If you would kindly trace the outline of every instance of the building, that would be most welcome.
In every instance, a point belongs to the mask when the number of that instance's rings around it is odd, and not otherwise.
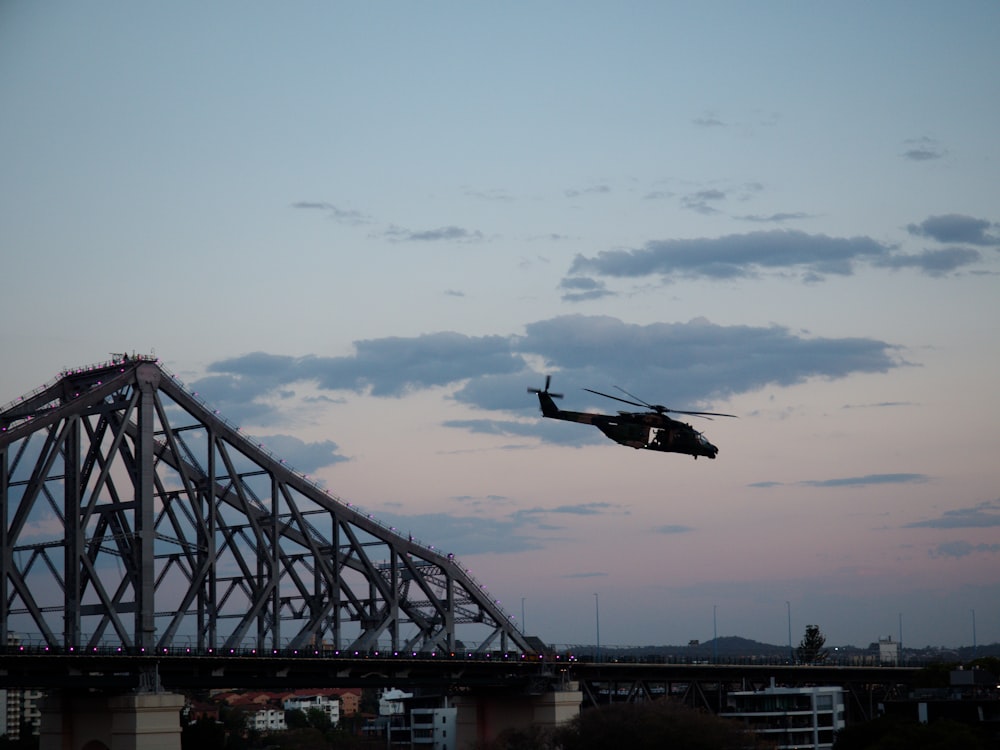
[[[394,688],[382,689],[379,694],[379,716],[399,716],[405,714],[405,706],[404,701],[413,697],[413,693],[404,691]]]
[[[5,689],[0,691],[0,736],[5,735],[10,740],[22,739],[22,729],[26,730],[30,726],[32,734],[37,735],[39,731],[41,719],[41,713],[39,704],[43,694],[40,690],[28,689]],[[7,637],[7,646],[19,646],[22,642],[18,635],[11,633]]]
[[[944,719],[969,725],[994,738],[1000,739],[1000,678],[987,670],[958,668],[950,672],[948,687],[926,687],[915,689],[906,698],[892,698],[878,704],[878,714],[909,720],[915,720],[925,724]]]
[[[268,732],[283,731],[287,729],[284,710],[273,706],[268,706],[257,710],[248,712],[246,719],[248,728],[254,730],[261,732]]]
[[[894,642],[891,635],[886,639],[879,639],[878,643],[879,649],[879,663],[882,665],[890,665],[895,666],[901,663],[900,659],[901,655],[900,643],[898,641]]]
[[[411,747],[415,750],[452,750],[456,748],[457,714],[457,708],[413,708],[410,712]]]
[[[339,697],[341,705],[340,711],[343,717],[352,717],[359,713],[360,709],[361,690],[353,688],[342,688],[335,689],[330,693]]]
[[[843,689],[838,686],[822,686],[799,688],[777,687],[773,685],[761,691],[741,691],[728,693],[726,709],[721,715],[727,718],[742,721],[747,728],[773,742],[778,750],[830,750],[833,746],[835,733],[845,727]]]
[[[326,714],[330,721],[331,726],[337,726],[340,721],[340,700],[336,697],[331,697],[319,694],[317,695],[298,695],[286,699],[283,704],[284,711],[299,710],[307,712],[313,708]]]
[[[414,706],[400,714],[382,717],[370,727],[369,736],[385,735],[387,747],[402,750],[456,750],[458,746],[458,709],[449,705],[447,697],[428,701],[434,703],[441,701],[444,705],[435,707],[427,705]]]

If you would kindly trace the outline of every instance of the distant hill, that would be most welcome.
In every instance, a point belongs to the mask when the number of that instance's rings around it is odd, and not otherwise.
[[[768,644],[737,636],[727,636],[704,642],[693,642],[687,645],[606,646],[600,648],[603,658],[618,658],[669,657],[694,660],[710,659],[716,656],[723,658],[746,658],[759,657],[771,660],[789,658],[788,645],[780,646]],[[592,645],[581,645],[573,647],[573,651],[579,653],[595,653],[596,647]]]
[[[710,660],[717,657],[722,660],[748,660],[759,659],[775,662],[789,659],[789,646],[769,644],[737,636],[728,636],[702,642],[694,641],[686,645],[608,646],[602,645],[600,651],[603,659],[612,659],[660,657],[688,661]],[[1000,643],[950,649],[941,647],[908,648],[904,646],[904,661],[967,663],[977,658],[1000,657]],[[848,646],[827,646],[831,658],[877,657],[878,649],[877,642],[864,647]],[[597,649],[594,645],[576,645],[569,650],[580,655],[594,655]]]

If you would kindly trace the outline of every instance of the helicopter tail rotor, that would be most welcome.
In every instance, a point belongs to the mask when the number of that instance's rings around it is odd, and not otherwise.
[[[544,394],[552,398],[563,398],[563,394],[559,393],[550,393],[549,388],[551,380],[551,375],[546,375],[544,390],[530,387],[527,390],[528,393],[539,394]]]

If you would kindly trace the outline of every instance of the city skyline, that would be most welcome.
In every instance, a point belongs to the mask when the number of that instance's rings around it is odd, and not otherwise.
[[[988,2],[819,5],[522,3],[502,7],[230,3],[144,8],[111,1],[90,4],[10,2],[0,9],[1,223],[5,281],[0,402],[6,403],[69,368],[125,351],[153,354],[225,416],[340,496],[458,558],[546,643],[592,643],[598,594],[602,644],[677,644],[733,634],[777,645],[817,623],[832,644],[866,644],[899,632],[915,648],[1000,642],[1000,488],[997,483],[1000,231],[996,186],[1000,181],[997,5]],[[688,420],[720,449],[716,460],[625,449],[588,426],[542,420],[533,394],[548,374],[566,409],[612,413],[620,405],[583,390],[624,388],[653,404],[737,414],[740,419]]]

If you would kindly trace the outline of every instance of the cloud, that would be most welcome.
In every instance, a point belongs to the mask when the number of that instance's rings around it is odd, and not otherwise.
[[[465,190],[465,195],[482,200],[508,202],[515,200],[513,196],[505,190],[497,188],[485,190],[475,190],[470,188]]]
[[[563,278],[559,287],[565,291],[561,299],[571,302],[588,301],[615,294],[607,289],[605,283],[588,277],[577,276]]]
[[[880,402],[864,404],[845,404],[841,409],[868,408],[881,408],[901,406],[913,406],[916,402],[904,401],[886,401],[884,402]]]
[[[719,212],[710,203],[726,200],[727,194],[717,189],[706,189],[682,197],[681,201],[682,207],[704,214],[712,214]]]
[[[386,229],[373,230],[370,236],[383,238],[391,242],[481,242],[486,239],[482,232],[452,225],[423,230],[412,230],[394,225],[389,225]],[[317,210],[324,211],[331,218],[341,223],[350,225],[375,224],[374,219],[357,211],[343,209],[329,202],[320,202],[300,201],[292,204],[293,208],[304,210]],[[509,199],[498,192],[487,194],[473,194],[478,197],[496,200],[504,200]]]
[[[803,338],[782,327],[720,326],[700,317],[685,323],[630,324],[609,316],[566,315],[531,323],[516,344],[519,351],[544,356],[557,376],[558,390],[582,387],[606,388],[615,383],[650,401],[662,402],[669,398],[671,408],[682,408],[738,393],[757,390],[767,385],[793,385],[814,376],[841,377],[853,372],[885,372],[897,366],[892,345],[871,339],[847,338],[839,339]]]
[[[509,438],[529,438],[571,447],[582,447],[604,443],[607,438],[597,430],[582,429],[570,422],[554,420],[549,420],[517,422],[508,420],[482,419],[450,420],[442,422],[442,426],[466,430],[471,433],[491,435]],[[519,446],[506,446],[512,448]]]
[[[308,443],[294,436],[279,434],[267,435],[265,447],[276,456],[288,458],[291,466],[300,472],[313,473],[322,468],[350,459],[337,453],[338,447],[336,443],[330,440]]]
[[[484,236],[479,230],[470,230],[452,225],[428,230],[414,231],[394,226],[386,230],[382,236],[391,241],[398,242],[434,242],[438,241],[459,242],[479,242],[484,240]]]
[[[614,277],[642,277],[657,275],[669,280],[680,278],[703,278],[712,279],[755,278],[764,270],[796,270],[818,277],[834,274],[851,275],[858,260],[875,259],[889,255],[890,247],[865,237],[835,238],[792,230],[770,230],[724,236],[719,238],[679,239],[649,241],[642,249],[603,251],[592,257],[577,255],[570,267],[570,275],[588,273]]]
[[[987,501],[972,507],[946,511],[939,517],[911,523],[904,525],[903,528],[931,528],[944,529],[967,528],[986,528],[1000,526],[1000,499],[992,501]]]
[[[664,525],[654,529],[655,533],[666,534],[674,534],[687,533],[695,530],[691,527],[682,525]]]
[[[550,508],[540,507],[519,510],[512,513],[512,518],[521,523],[536,525],[539,519],[554,515],[594,516],[598,515],[619,514],[624,512],[623,506],[607,502],[591,502],[577,504],[563,505]]]
[[[66,532],[64,520],[51,513],[43,513],[42,515],[26,522],[22,528],[18,535],[18,539],[27,541],[34,538],[46,539],[59,538],[64,536]]]
[[[961,267],[975,263],[982,260],[982,255],[979,251],[969,248],[944,248],[946,249],[929,250],[916,254],[899,254],[886,257],[877,261],[875,265],[891,269],[916,268],[931,276],[941,276],[954,271]]]
[[[930,556],[935,557],[950,557],[959,558],[978,553],[993,554],[1000,553],[1000,544],[978,544],[974,545],[965,541],[955,541],[941,544],[936,548],[930,551]]]
[[[461,515],[453,513],[430,513],[401,515],[388,511],[378,511],[379,520],[405,535],[411,536],[417,541],[432,539],[434,548],[442,552],[460,555],[473,555],[493,553],[513,553],[542,548],[547,539],[538,535],[544,528],[530,528],[522,521],[511,516],[492,518],[480,515]]]
[[[927,475],[914,473],[891,473],[889,474],[872,474],[856,477],[837,478],[824,480],[809,480],[796,483],[804,486],[819,487],[865,486],[872,485],[922,483],[928,480]]]
[[[528,363],[543,360],[546,373],[556,373],[554,389],[574,395],[570,409],[598,408],[606,412],[614,404],[581,390],[586,387],[606,389],[617,383],[641,397],[680,409],[708,407],[711,401],[769,386],[792,386],[813,377],[840,378],[856,373],[886,372],[903,365],[893,344],[869,338],[808,338],[782,327],[720,326],[700,318],[684,323],[633,324],[608,316],[566,315],[530,323],[521,335],[470,336],[452,332],[356,341],[353,355],[292,357],[258,352],[211,363],[207,376],[190,385],[228,418],[263,425],[279,424],[288,411],[288,397],[281,395],[295,383],[308,383],[313,390],[350,392],[392,399],[430,388],[453,387],[455,400],[480,410],[537,415],[537,400],[526,396],[525,387],[540,386],[545,377]],[[597,431],[549,420],[533,426],[516,420],[481,418],[448,422],[453,426],[477,432],[519,437],[531,434],[552,442],[574,445],[604,441]]]
[[[700,127],[707,128],[726,127],[726,123],[721,120],[715,112],[706,112],[705,114],[692,120],[692,123]]]
[[[734,217],[743,221],[759,223],[779,223],[787,221],[798,220],[813,218],[812,215],[802,212],[786,212],[782,213],[776,213],[768,215],[747,215]]]
[[[917,139],[910,139],[905,142],[905,149],[902,155],[905,159],[918,162],[934,160],[941,158],[946,155],[947,151],[934,139],[925,137]]]
[[[218,396],[217,383],[226,383],[229,390],[239,392],[243,397],[268,391],[280,384],[311,382],[326,390],[368,391],[375,396],[400,397],[411,391],[441,386],[486,373],[499,374],[521,371],[524,366],[523,358],[512,351],[510,339],[498,336],[472,337],[453,332],[439,332],[410,338],[398,337],[355,341],[355,355],[339,357],[310,356],[295,358],[258,352],[213,363],[207,369],[218,374],[215,381],[199,381],[196,385],[206,390],[213,388]]]
[[[611,193],[611,188],[607,185],[602,184],[588,188],[580,189],[568,189],[564,191],[564,195],[569,198],[573,198],[591,194],[606,194]]]
[[[401,534],[410,535],[417,541],[434,538],[434,547],[441,551],[462,555],[490,553],[512,553],[542,548],[543,544],[553,539],[539,532],[560,531],[562,527],[544,522],[547,517],[553,515],[565,515],[588,517],[622,512],[621,507],[611,503],[596,502],[557,506],[550,508],[538,507],[513,511],[500,517],[489,517],[483,514],[429,513],[402,516],[391,511],[378,511],[379,519]],[[496,503],[488,507],[495,510]]]
[[[372,220],[367,216],[358,211],[343,209],[329,202],[316,202],[300,201],[292,204],[292,208],[308,210],[320,210],[326,212],[328,217],[345,224],[352,225],[367,224]]]
[[[846,477],[821,480],[806,480],[790,483],[786,483],[775,481],[762,481],[747,485],[754,488],[766,488],[778,486],[836,487],[856,487],[874,485],[920,483],[928,481],[928,477],[924,474],[910,473],[889,473],[887,474],[872,474],[855,477]]]
[[[563,505],[542,511],[549,513],[559,513],[577,515],[596,515],[619,509],[622,506],[606,502],[591,502],[572,505]]]
[[[996,231],[999,225],[986,220],[960,214],[947,214],[929,217],[919,224],[909,224],[906,229],[911,235],[929,238],[941,243],[959,243],[980,246],[1000,247],[1000,234],[991,234],[990,230]]]

